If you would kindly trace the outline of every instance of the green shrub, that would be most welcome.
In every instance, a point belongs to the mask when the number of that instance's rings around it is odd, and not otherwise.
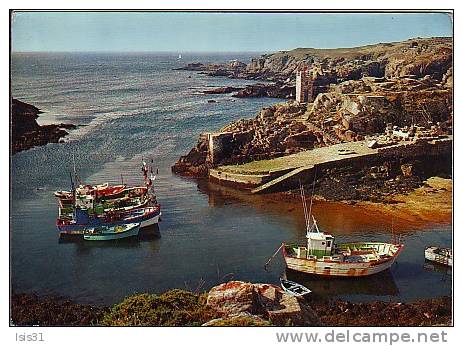
[[[166,291],[163,295],[140,294],[128,297],[120,303],[112,307],[110,311],[104,315],[101,324],[108,326],[197,326],[202,324],[215,317],[214,312],[205,305],[205,296],[177,289]]]

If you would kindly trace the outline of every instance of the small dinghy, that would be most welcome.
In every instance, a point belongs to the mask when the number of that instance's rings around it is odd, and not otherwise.
[[[111,240],[121,239],[130,237],[134,236],[138,236],[139,231],[140,227],[140,223],[130,223],[128,224],[119,225],[111,226],[103,226],[92,228],[86,229],[83,234],[84,240],[96,241]]]
[[[453,259],[452,250],[451,248],[446,248],[434,246],[430,246],[425,249],[424,255],[425,253],[425,259],[432,262],[452,267],[453,263]]]
[[[303,296],[312,292],[311,290],[304,286],[298,283],[288,280],[280,278],[281,287],[282,287],[284,291],[292,295],[297,296]]]

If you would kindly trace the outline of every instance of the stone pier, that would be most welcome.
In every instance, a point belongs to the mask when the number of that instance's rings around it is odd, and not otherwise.
[[[349,166],[360,167],[366,167],[375,161],[401,158],[408,159],[426,156],[435,157],[452,153],[452,136],[446,136],[439,139],[410,141],[403,141],[394,145],[378,148],[370,148],[367,140],[363,141],[343,143],[302,152],[269,160],[256,161],[239,165],[221,166],[209,171],[210,180],[222,184],[249,189],[254,193],[263,193],[289,190],[297,187],[300,180],[304,183],[312,181],[316,172],[324,169]]]

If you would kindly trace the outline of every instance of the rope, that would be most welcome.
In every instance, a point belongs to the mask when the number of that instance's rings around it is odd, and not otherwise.
[[[283,246],[283,244],[280,245],[280,246],[275,252],[268,260],[265,264],[264,267],[264,268],[266,271],[268,266],[275,256],[276,256]]]

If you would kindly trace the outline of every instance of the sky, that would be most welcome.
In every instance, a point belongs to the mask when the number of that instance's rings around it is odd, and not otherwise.
[[[448,14],[442,13],[236,13],[112,12],[15,12],[12,18],[12,50],[16,52],[80,52],[102,51],[107,52],[146,52],[151,51],[164,52],[260,52],[293,49],[299,47],[329,48],[352,47],[383,42],[399,41],[414,37],[452,36],[452,21]]]

